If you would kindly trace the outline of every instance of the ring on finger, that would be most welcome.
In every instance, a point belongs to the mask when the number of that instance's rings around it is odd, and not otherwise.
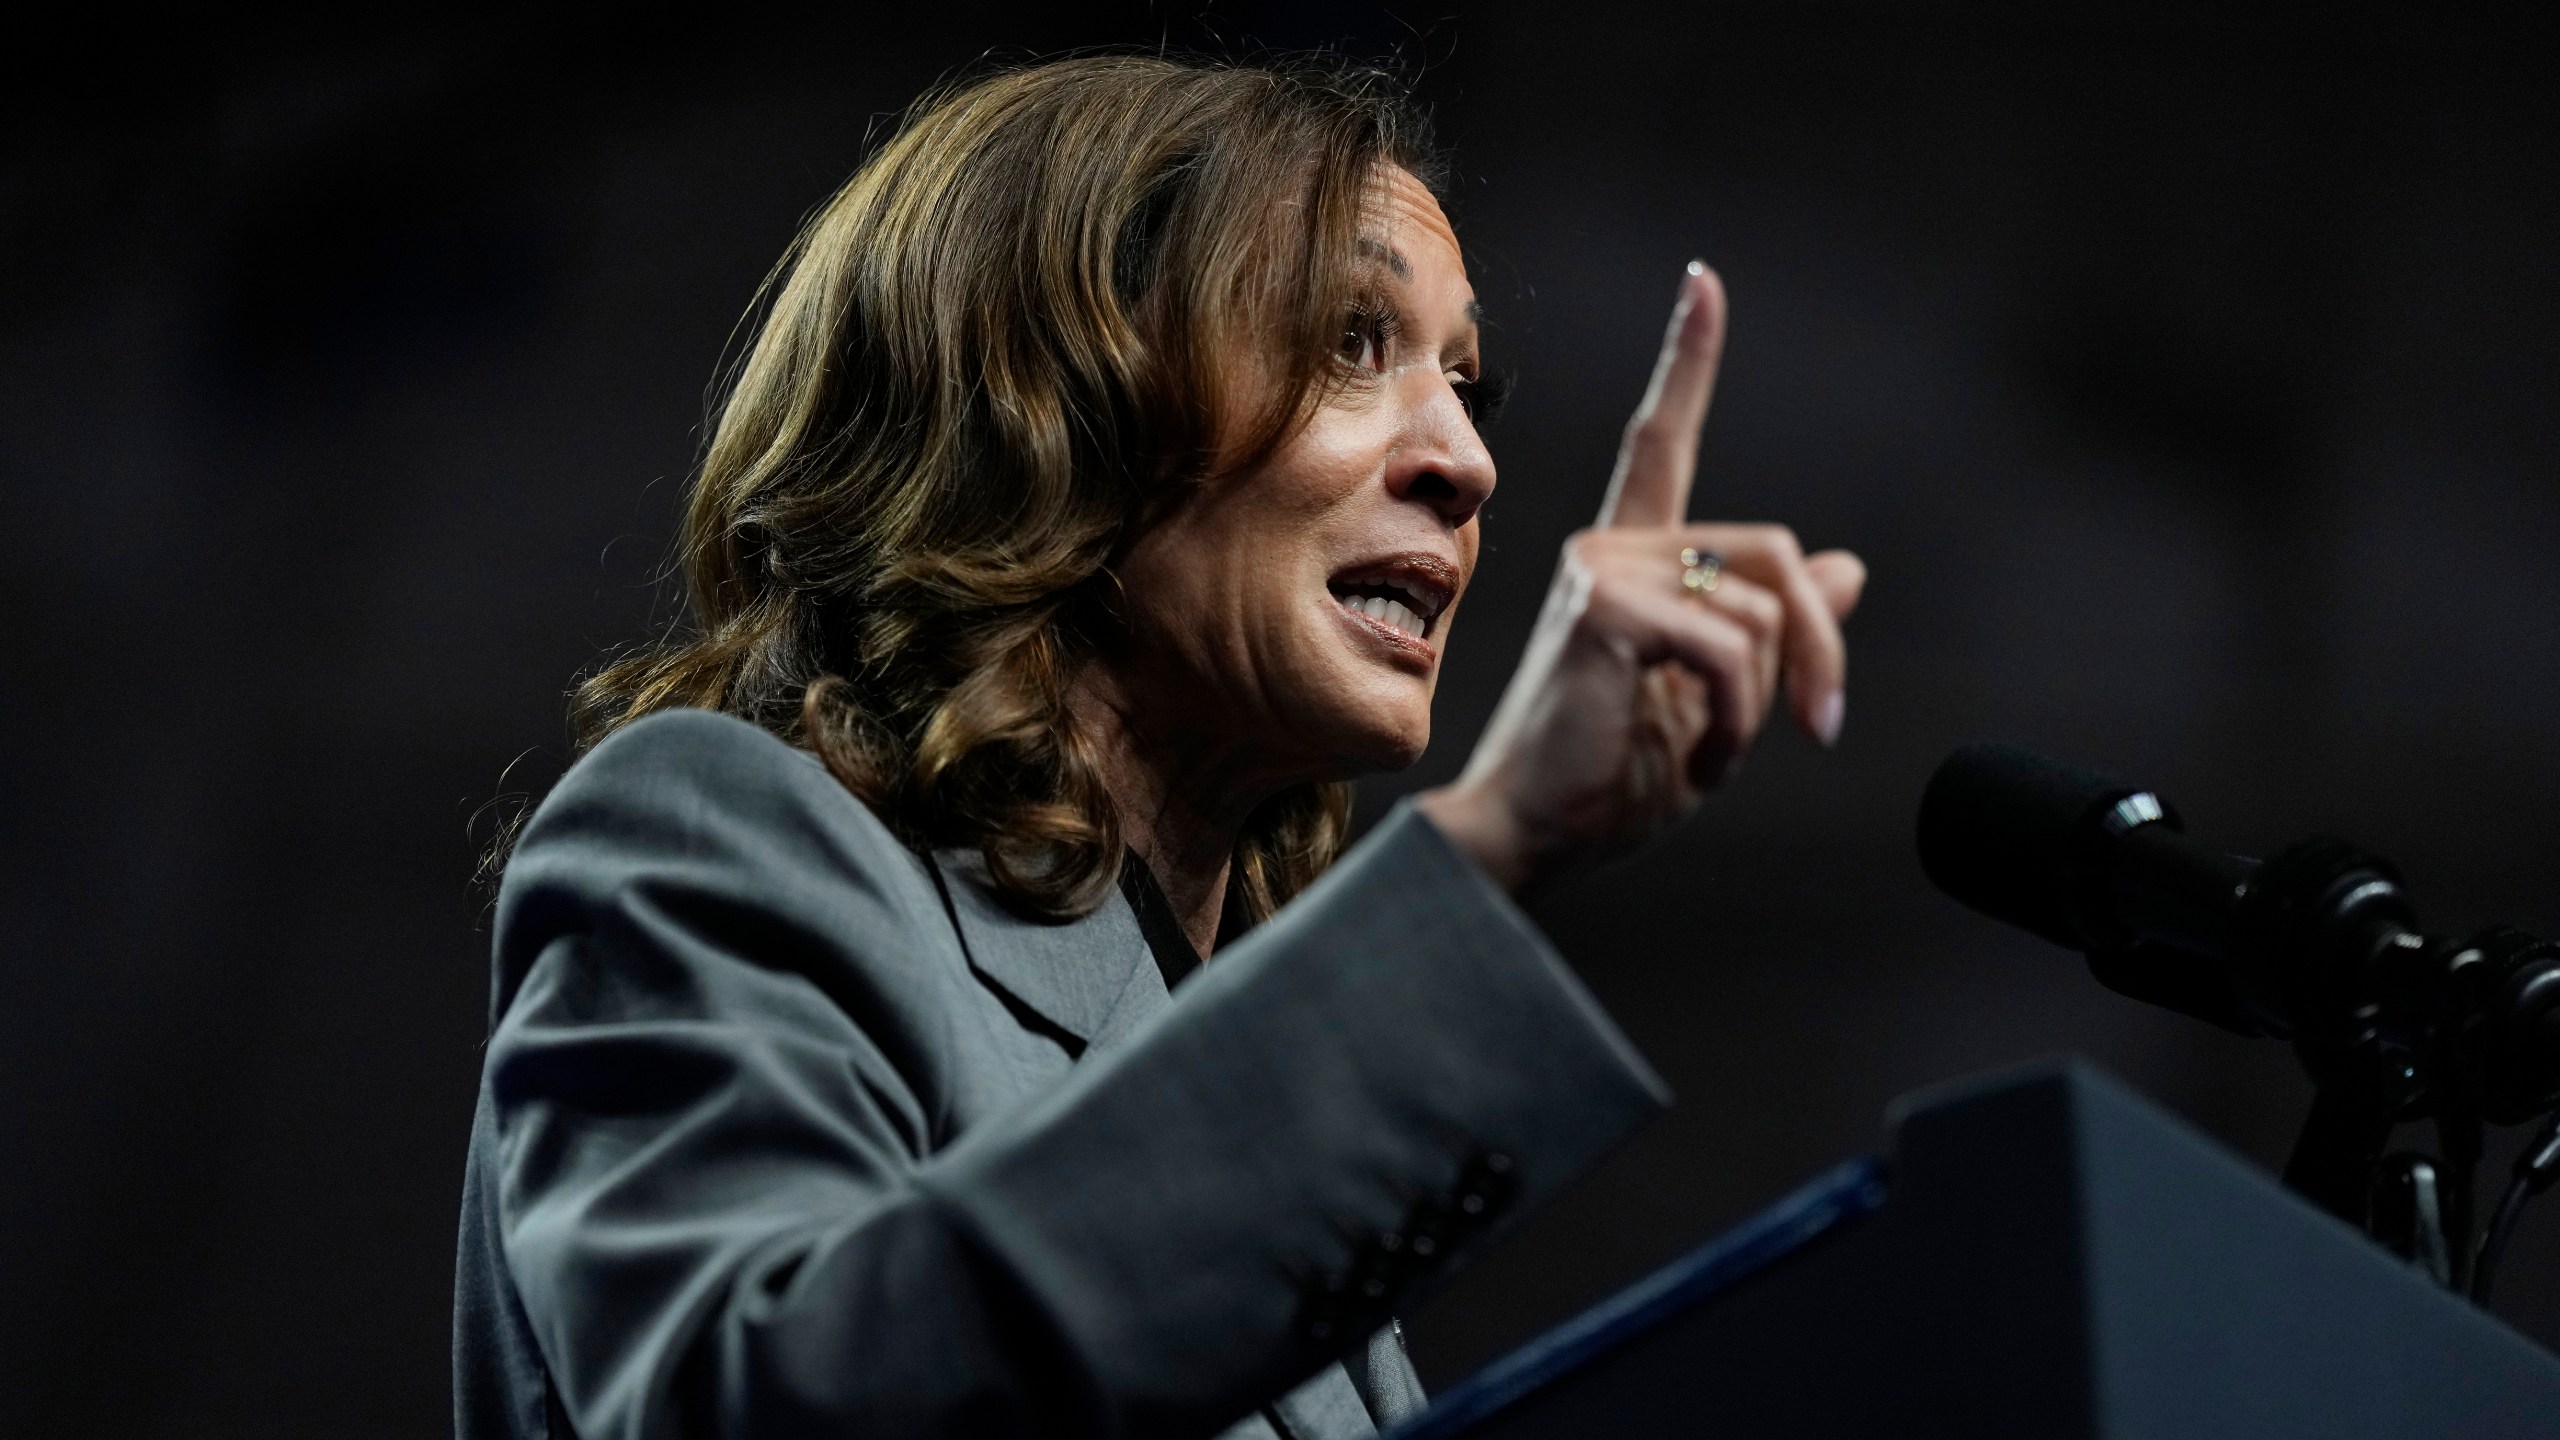
[[[1722,556],[1712,551],[1705,551],[1692,547],[1683,547],[1678,558],[1682,566],[1681,583],[1684,590],[1691,595],[1702,599],[1719,588],[1726,562]]]

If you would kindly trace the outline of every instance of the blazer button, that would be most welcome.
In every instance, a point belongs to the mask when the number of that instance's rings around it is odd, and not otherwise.
[[[1404,1228],[1408,1248],[1417,1259],[1430,1260],[1440,1252],[1450,1231],[1457,1223],[1453,1198],[1429,1196],[1417,1200],[1410,1209]]]
[[[1343,1333],[1354,1302],[1354,1292],[1347,1276],[1335,1273],[1307,1287],[1302,1323],[1303,1332],[1309,1340],[1321,1344],[1332,1342]]]
[[[1347,1278],[1352,1302],[1364,1316],[1380,1317],[1417,1276],[1422,1264],[1399,1231],[1378,1235],[1362,1246]]]
[[[1517,1184],[1514,1161],[1502,1152],[1486,1151],[1473,1156],[1462,1166],[1457,1185],[1455,1209],[1471,1221],[1483,1221],[1508,1204],[1516,1192]]]

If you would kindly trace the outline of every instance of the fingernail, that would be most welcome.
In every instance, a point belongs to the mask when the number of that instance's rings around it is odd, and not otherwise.
[[[1814,718],[1816,734],[1825,747],[1835,746],[1845,720],[1845,691],[1835,691],[1820,703]]]
[[[1693,277],[1704,274],[1706,268],[1702,259],[1691,259],[1685,267],[1686,274]]]

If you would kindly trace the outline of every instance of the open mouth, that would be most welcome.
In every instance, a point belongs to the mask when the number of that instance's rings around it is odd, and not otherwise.
[[[1415,555],[1366,564],[1342,572],[1327,582],[1336,603],[1374,625],[1388,629],[1417,642],[1427,640],[1458,591],[1454,571],[1435,557]]]

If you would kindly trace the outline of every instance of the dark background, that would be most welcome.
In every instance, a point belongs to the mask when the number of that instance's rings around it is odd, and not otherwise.
[[[1364,811],[1456,769],[1509,670],[1561,536],[1591,513],[1684,259],[1708,256],[1729,279],[1736,322],[1697,502],[1703,515],[1782,518],[1873,563],[1839,752],[1779,735],[1689,829],[1540,917],[1683,1096],[1679,1110],[1409,1325],[1425,1375],[1438,1384],[1874,1142],[1882,1106],[1909,1087],[2058,1050],[2086,1053],[2260,1162],[2277,1161],[2308,1093],[2287,1053],[2111,997],[2071,957],[1962,913],[1927,889],[1906,837],[1929,767],[1964,738],[2021,737],[2155,782],[2202,831],[2260,851],[2327,827],[2399,858],[2435,924],[2560,926],[2560,296],[2550,261],[2560,210],[2560,65],[2526,38],[2418,19],[2237,22],[2216,10],[2109,7],[2104,22],[1968,6],[1219,7],[786,21],[727,6],[686,20],[489,14],[320,33],[249,22],[20,48],[0,104],[0,776],[0,1415],[11,1434],[430,1435],[445,1430],[451,1236],[487,986],[471,825],[495,796],[539,792],[563,763],[562,690],[604,647],[642,635],[716,362],[759,277],[899,105],[978,55],[1126,42],[1341,44],[1415,65],[1460,161],[1454,208],[1521,395],[1494,435],[1505,478],[1426,763],[1365,793]],[[2513,1258],[2501,1310],[2545,1343],[2560,1341],[2560,1215],[2536,1215]]]

